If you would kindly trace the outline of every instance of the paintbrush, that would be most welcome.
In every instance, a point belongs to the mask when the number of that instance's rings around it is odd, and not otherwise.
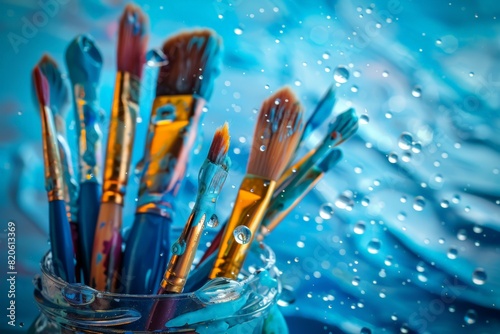
[[[223,127],[216,130],[208,155],[199,172],[198,179],[198,194],[192,211],[181,234],[172,247],[172,256],[161,282],[158,294],[169,294],[182,292],[191,268],[204,228],[209,220],[213,219],[217,199],[227,176],[230,161],[227,155],[229,144],[229,134],[227,122]],[[174,302],[163,301],[155,304],[149,317],[147,330],[159,330],[164,328],[164,324],[172,317],[175,306]]]
[[[173,219],[175,197],[181,185],[200,125],[204,107],[212,93],[214,80],[219,71],[220,55],[220,39],[209,29],[190,32],[185,32],[168,39],[163,45],[163,51],[169,62],[160,68],[144,156],[144,166],[141,178],[135,219],[127,241],[124,257],[122,273],[124,280],[126,293],[135,294],[153,293],[158,287],[162,275],[165,271],[169,255],[170,225]],[[146,242],[149,247],[143,247]]]
[[[329,117],[336,102],[335,85],[332,85],[323,96],[319,102],[311,115],[308,119],[306,123],[293,157],[289,161],[288,168],[297,155],[299,151],[300,146],[303,146],[305,142],[313,132],[321,126]],[[214,252],[218,249],[224,230],[224,224],[213,239],[210,245],[204,253],[197,265],[198,266],[202,263]]]
[[[64,194],[64,186],[62,165],[59,154],[53,115],[50,106],[51,90],[54,87],[49,86],[49,82],[42,72],[39,66],[36,66],[33,71],[33,80],[41,114],[44,158],[45,182],[49,203],[49,232],[51,244],[52,262],[55,274],[67,282],[71,283],[75,283],[74,261],[71,229],[69,224],[65,205]]]
[[[63,189],[66,208],[67,217],[70,224],[75,258],[75,277],[79,283],[82,269],[81,265],[82,261],[78,246],[77,200],[78,196],[78,186],[74,178],[73,166],[72,164],[71,155],[66,136],[66,123],[65,119],[68,111],[69,99],[69,90],[63,77],[55,61],[49,55],[44,55],[38,65],[41,71],[47,80],[50,88],[50,108],[53,114],[59,152],[63,174],[63,181],[64,185]]]
[[[236,278],[242,266],[248,250],[261,221],[275,189],[277,180],[294,152],[303,129],[302,117],[303,112],[300,104],[290,89],[286,88],[280,90],[264,102],[259,113],[247,169],[247,173],[240,186],[233,210],[224,232],[217,257],[209,278],[224,277],[232,279]]]
[[[295,164],[288,168],[281,176],[278,181],[277,193],[280,193],[287,188],[289,183],[296,179],[301,179],[310,169],[313,165],[322,159],[335,147],[341,144],[352,136],[358,130],[358,118],[354,110],[352,108],[338,115],[335,121],[330,123],[327,135],[319,145],[311,150]]]
[[[316,185],[322,178],[326,172],[330,170],[339,162],[342,157],[342,152],[338,149],[332,149],[324,158],[317,162],[306,172],[302,178],[296,178],[287,186],[285,190],[272,199],[269,207],[267,210],[261,225],[259,239],[261,240],[276,228],[276,227]]]
[[[117,74],[109,130],[104,171],[103,190],[101,202],[96,228],[91,263],[91,274],[90,285],[99,290],[114,291],[117,287],[120,272],[122,239],[120,232],[122,221],[122,213],[134,139],[136,122],[139,108],[140,79],[144,62],[148,36],[146,32],[146,18],[138,6],[128,4],[119,22],[119,34],[117,54]]]
[[[334,106],[336,102],[336,94],[335,85],[331,85],[319,102],[311,115],[305,124],[298,146],[303,145],[313,132],[321,126],[330,116],[332,112]]]
[[[101,192],[101,187],[99,179],[99,175],[102,164],[101,147],[103,115],[98,100],[98,88],[102,66],[102,56],[93,39],[87,35],[79,35],[69,45],[66,50],[65,58],[73,93],[75,125],[78,141],[77,149],[78,155],[79,182],[80,188],[78,198],[78,203],[75,203],[74,208],[78,208],[78,233],[79,239],[78,246],[81,256],[85,283],[89,283],[91,257],[97,218],[99,211]]]

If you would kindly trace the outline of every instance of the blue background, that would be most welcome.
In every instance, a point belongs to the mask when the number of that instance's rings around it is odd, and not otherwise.
[[[224,61],[203,126],[203,137],[207,139],[198,154],[192,158],[187,180],[180,194],[176,226],[181,227],[189,212],[187,203],[194,200],[197,171],[208,149],[207,142],[217,127],[227,120],[230,124],[232,168],[219,202],[219,217],[227,217],[246,166],[255,120],[255,112],[263,100],[283,85],[290,85],[304,104],[308,115],[333,81],[334,70],[339,64],[349,68],[350,79],[336,90],[339,98],[334,115],[352,105],[362,119],[358,134],[343,146],[344,158],[267,241],[276,251],[286,290],[280,304],[293,332],[336,333],[361,333],[368,328],[373,333],[500,333],[500,235],[500,117],[500,6],[497,1],[414,1],[404,0],[282,1],[165,1],[137,1],[150,18],[150,47],[160,47],[164,39],[182,29],[212,27],[224,40]],[[0,309],[6,309],[6,228],[9,221],[17,223],[17,323],[28,327],[38,312],[32,296],[32,278],[39,270],[38,263],[48,248],[48,207],[44,187],[40,117],[31,95],[31,69],[46,51],[62,64],[66,44],[79,33],[91,33],[104,54],[104,69],[100,93],[101,107],[109,114],[115,73],[117,19],[126,3],[120,0],[98,1],[1,0],[0,4],[0,227]],[[147,70],[144,80],[141,108],[133,160],[137,162],[141,156],[154,85],[154,70]],[[138,180],[130,179],[124,225],[131,225]],[[398,145],[402,132],[409,132],[417,146],[407,147]],[[485,284],[475,284],[472,274],[478,269],[486,272]],[[306,146],[312,147],[323,136],[324,128],[314,134]],[[0,330],[12,332],[2,311]],[[423,210],[414,203],[417,196],[423,196]],[[47,14],[44,3],[58,4]],[[36,24],[34,31],[26,31],[27,21]],[[456,259],[448,250],[456,249]]]

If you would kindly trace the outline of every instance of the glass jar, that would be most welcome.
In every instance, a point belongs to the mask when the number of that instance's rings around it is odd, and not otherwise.
[[[42,314],[35,322],[33,333],[149,333],[145,330],[150,311],[156,303],[167,303],[175,306],[165,328],[153,333],[262,333],[265,319],[270,312],[276,312],[275,304],[281,289],[273,251],[262,243],[253,243],[246,262],[247,266],[241,273],[238,281],[219,278],[209,281],[201,288],[193,292],[170,295],[131,295],[101,292],[79,283],[69,284],[53,274],[51,254],[47,254],[41,261],[41,274],[34,278],[35,289],[34,294]]]

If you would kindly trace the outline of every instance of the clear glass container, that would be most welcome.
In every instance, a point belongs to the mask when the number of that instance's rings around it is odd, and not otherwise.
[[[41,261],[41,274],[34,278],[35,289],[34,294],[42,314],[34,324],[33,333],[149,333],[145,330],[151,308],[157,303],[168,303],[175,306],[172,315],[164,328],[153,333],[262,333],[265,319],[275,304],[281,289],[273,251],[263,244],[254,243],[246,261],[247,266],[241,273],[238,281],[219,278],[208,282],[201,288],[193,292],[171,295],[130,295],[101,292],[82,284],[68,284],[53,274],[51,254],[47,254]]]

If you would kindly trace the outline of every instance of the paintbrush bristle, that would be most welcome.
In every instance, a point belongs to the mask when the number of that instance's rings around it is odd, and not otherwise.
[[[337,116],[337,118],[329,125],[329,131],[331,132],[331,136],[340,136],[339,140],[336,145],[339,145],[348,139],[354,134],[355,134],[358,128],[358,118],[354,109],[351,108]]]
[[[117,70],[123,72],[128,72],[140,78],[142,74],[142,70],[145,60],[145,56],[148,38],[147,29],[147,18],[140,8],[136,5],[128,4],[125,9],[119,24],[119,35],[117,53]]]
[[[40,105],[45,106],[50,106],[50,92],[49,85],[47,79],[44,75],[40,69],[38,65],[33,69],[33,81],[37,98]]]
[[[219,127],[216,131],[214,135],[212,143],[208,153],[208,160],[215,164],[220,165],[224,164],[228,152],[230,140],[228,124],[226,121],[223,126]]]
[[[220,62],[221,40],[212,30],[205,29],[189,32],[183,32],[168,39],[163,46],[163,52],[167,59],[168,63],[160,68],[157,83],[156,96],[173,95],[197,95],[208,101],[213,91],[213,83],[215,78],[219,73]]]
[[[72,82],[87,85],[97,85],[99,81],[103,62],[103,57],[96,43],[92,37],[88,35],[79,35],[68,45],[65,56],[69,77]]]
[[[248,164],[247,173],[259,176],[267,179],[274,180],[278,179],[289,162],[295,150],[303,130],[303,110],[301,105],[291,90],[287,87],[278,91],[264,102],[259,113],[254,135],[251,151]]]
[[[53,58],[48,55],[44,55],[38,64],[39,69],[43,74],[46,79],[49,86],[50,98],[50,107],[54,115],[58,114],[64,119],[66,116],[68,110],[69,98],[69,89],[57,64]]]

